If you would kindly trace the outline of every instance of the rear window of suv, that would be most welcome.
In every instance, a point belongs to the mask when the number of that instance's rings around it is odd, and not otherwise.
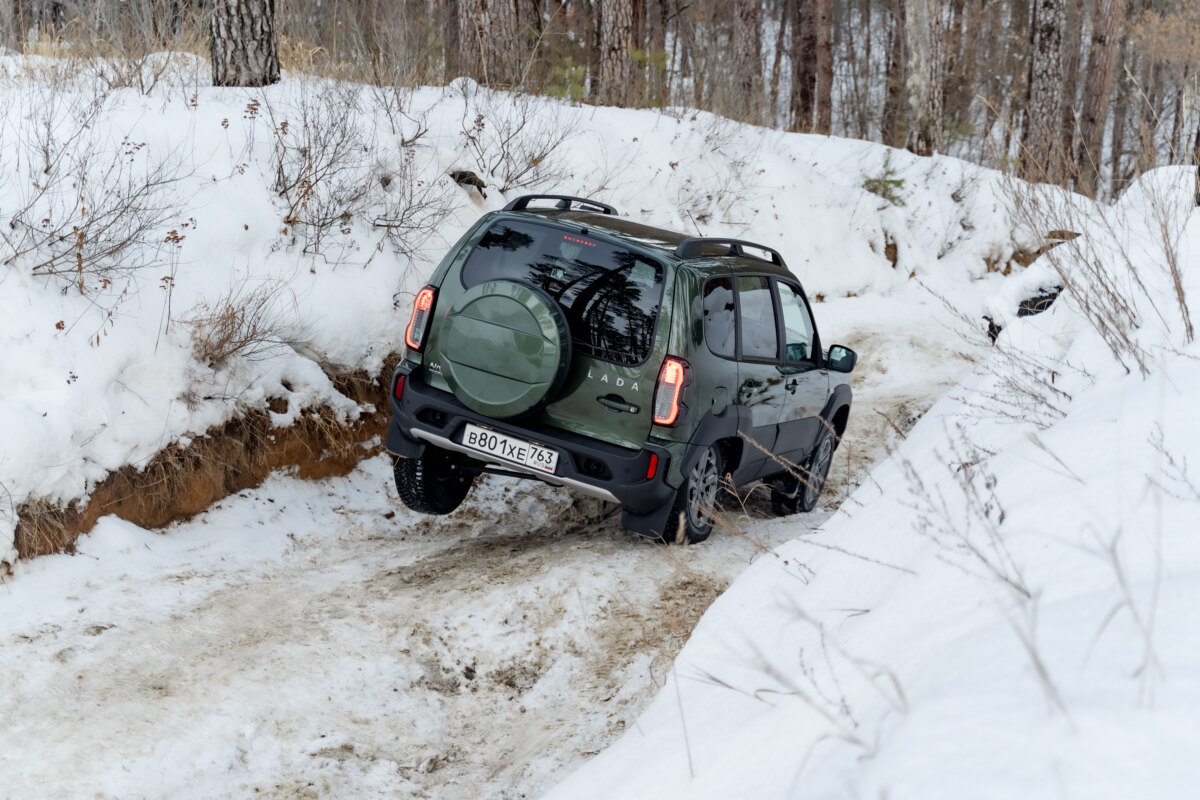
[[[625,365],[637,365],[647,360],[653,347],[656,320],[663,296],[664,266],[650,257],[583,235],[523,221],[506,220],[493,224],[469,255],[460,273],[465,289],[492,280],[510,280],[534,286],[548,293],[561,307],[568,322],[574,346],[587,355]]]

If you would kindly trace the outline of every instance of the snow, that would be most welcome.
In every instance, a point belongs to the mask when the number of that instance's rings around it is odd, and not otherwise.
[[[0,211],[69,230],[80,214],[71,180],[86,175],[92,214],[105,208],[104,180],[132,186],[157,171],[170,177],[150,195],[152,225],[99,272],[42,275],[47,243],[0,267],[0,386],[0,560],[11,564],[0,588],[0,773],[7,795],[129,797],[343,796],[633,798],[1179,796],[1196,786],[1198,673],[1194,639],[1199,488],[1190,408],[1200,386],[1185,300],[1199,296],[1200,218],[1190,207],[1191,172],[1155,170],[1111,207],[1024,185],[951,158],[922,159],[874,144],[746,127],[698,111],[591,108],[488,92],[468,82],[392,93],[292,76],[268,90],[230,91],[205,86],[201,65],[184,59],[155,90],[102,92],[87,74],[49,80],[55,64],[4,57]],[[10,563],[15,510],[29,499],[82,500],[105,475],[279,397],[278,426],[321,404],[353,419],[361,410],[337,392],[330,374],[377,370],[400,345],[410,297],[478,215],[533,190],[593,196],[650,225],[756,240],[779,250],[806,286],[824,340],[856,348],[855,405],[824,512],[773,520],[758,489],[703,547],[661,549],[620,531],[611,509],[548,487],[487,479],[459,513],[432,520],[402,510],[383,457],[365,461],[351,476],[309,484],[284,474],[161,532],[105,517],[71,554]],[[267,297],[263,346],[215,363],[198,356],[191,335],[224,298]],[[342,169],[301,194],[279,194],[278,169],[294,170],[302,136],[313,146],[339,149]],[[1037,249],[1052,229],[1080,232],[1026,269],[1000,275],[1016,251]],[[39,179],[38,132],[50,129],[69,169]],[[1044,315],[1017,318],[1018,301],[1060,284],[1068,289]],[[452,184],[447,170],[472,169],[489,184],[486,198]],[[318,236],[297,219],[347,206]],[[902,181],[891,200],[863,188],[882,175]],[[382,219],[410,223],[410,238],[389,240]],[[984,313],[1003,327],[994,348],[983,334]],[[497,187],[529,166],[529,186]]]
[[[445,519],[425,519],[403,509],[387,481],[387,459],[377,456],[346,478],[310,483],[282,475],[221,503],[189,522],[155,533],[108,516],[79,545],[77,554],[38,558],[22,565],[21,576],[0,588],[0,674],[4,675],[0,714],[5,719],[0,764],[5,796],[185,797],[404,796],[522,796],[632,722],[637,702],[660,685],[672,645],[711,598],[759,552],[792,536],[791,524],[760,537],[727,536],[713,547],[670,551],[619,530],[611,508],[539,485],[492,479],[477,489],[471,508]]]
[[[1071,288],[1099,262],[1137,314],[1128,352],[1113,352],[1104,322],[1090,317],[1069,293],[1042,316],[1008,320],[994,355],[932,409],[829,522],[753,565],[708,611],[676,661],[669,682],[632,731],[549,794],[548,798],[633,797],[1184,797],[1195,785],[1197,673],[1195,593],[1200,551],[1194,536],[1200,492],[1186,461],[1200,449],[1190,411],[1200,388],[1197,344],[1187,341],[1161,246],[1154,252],[1163,207],[1180,231],[1176,252],[1186,294],[1195,296],[1200,217],[1190,206],[1191,176],[1165,169],[1151,174],[1115,208],[1085,217],[1081,240],[1052,251],[1054,265]],[[1017,377],[1030,393],[1006,400],[1014,367],[1024,363]],[[1146,354],[1146,376],[1135,367],[1134,348]],[[1054,395],[1048,377],[1053,370],[1066,397]],[[1043,277],[1015,276],[1025,289]],[[1004,287],[992,305],[1014,294]],[[1039,391],[1050,409],[1037,408]]]
[[[146,219],[146,229],[92,270],[47,276],[37,265],[53,254],[73,265],[75,252],[46,242],[15,258],[0,277],[0,298],[9,312],[0,323],[5,352],[0,381],[28,389],[0,397],[0,411],[10,430],[0,444],[0,480],[11,506],[0,514],[0,542],[12,539],[12,510],[33,497],[60,503],[86,497],[94,484],[123,464],[143,465],[165,445],[190,438],[277,397],[289,400],[288,425],[304,408],[326,404],[351,419],[358,413],[325,376],[328,372],[378,371],[388,353],[399,350],[409,300],[445,251],[480,214],[537,189],[597,197],[652,225],[755,239],[780,249],[814,298],[902,290],[909,278],[980,277],[987,258],[1007,259],[1015,244],[1035,238],[1000,201],[1001,176],[951,159],[924,160],[869,143],[796,135],[738,125],[709,114],[570,107],[552,100],[492,94],[463,79],[448,88],[395,92],[297,78],[257,91],[205,87],[200,64],[183,61],[179,73],[144,95],[130,89],[107,90],[86,74],[51,87],[32,64],[7,56],[0,64],[8,100],[0,144],[6,214],[70,235],[77,219],[111,210],[118,194],[91,189],[81,204],[74,190],[82,174],[93,188],[118,179],[125,195],[149,182],[140,212],[117,217]],[[227,298],[243,303],[265,292],[265,347],[219,365],[196,361],[190,333]],[[903,181],[900,207],[862,188],[887,163]],[[445,174],[452,169],[473,169],[491,186],[486,200],[457,187]],[[410,228],[402,241],[391,241],[377,222],[397,219]],[[496,191],[506,175],[541,183]],[[41,176],[42,152],[55,154],[58,166]],[[333,219],[319,234],[302,220]],[[896,267],[885,257],[889,241],[896,243]]]

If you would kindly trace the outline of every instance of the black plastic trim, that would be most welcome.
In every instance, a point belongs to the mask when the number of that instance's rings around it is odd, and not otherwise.
[[[419,429],[455,442],[465,424],[471,423],[553,448],[560,454],[556,476],[603,489],[618,499],[623,507],[636,515],[649,513],[661,505],[673,500],[676,490],[665,481],[670,452],[664,447],[647,443],[641,450],[633,450],[555,428],[527,417],[518,421],[494,419],[468,409],[452,394],[427,385],[417,371],[409,371],[403,365],[396,370],[407,377],[400,402],[390,396],[392,418],[387,440],[388,450],[403,456],[426,445],[412,432]],[[599,478],[579,468],[588,459],[601,462],[612,477]],[[440,426],[421,420],[422,411],[435,410],[445,414],[446,422]],[[654,479],[645,479],[651,452],[659,458],[659,466]]]

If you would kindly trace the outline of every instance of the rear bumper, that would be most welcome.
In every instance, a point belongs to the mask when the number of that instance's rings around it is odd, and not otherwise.
[[[647,444],[642,450],[633,450],[555,428],[525,417],[518,422],[488,418],[467,408],[450,393],[428,386],[411,364],[403,364],[397,369],[389,394],[392,417],[387,436],[387,449],[400,456],[418,457],[429,444],[462,454],[480,462],[621,504],[625,512],[624,523],[627,528],[644,533],[660,533],[677,490],[666,482],[670,460],[682,454],[682,449],[665,444]],[[462,444],[463,431],[468,422],[553,449],[560,453],[555,473],[550,474],[479,452]],[[395,381],[401,375],[405,380],[400,402],[395,399]],[[653,457],[658,459],[654,477],[646,478]]]

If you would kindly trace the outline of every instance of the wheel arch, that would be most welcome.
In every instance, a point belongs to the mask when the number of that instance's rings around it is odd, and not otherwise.
[[[820,416],[832,430],[839,443],[847,427],[852,401],[852,392],[848,384],[839,384],[834,390]]]

